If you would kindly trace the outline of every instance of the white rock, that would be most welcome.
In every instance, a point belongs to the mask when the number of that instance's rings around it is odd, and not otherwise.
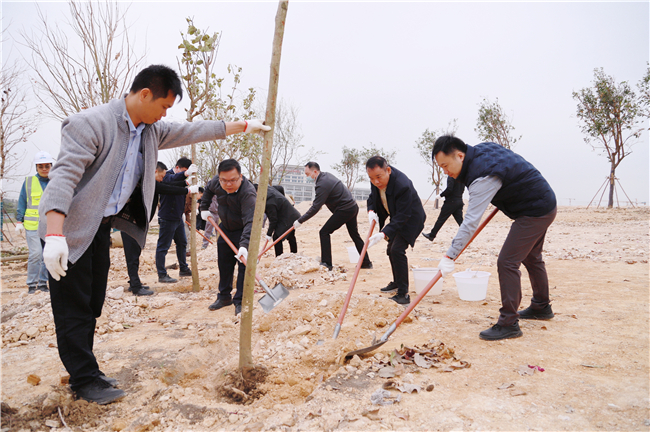
[[[326,307],[328,303],[329,302],[325,299],[323,299],[318,305],[321,307]]]
[[[45,426],[52,428],[59,428],[60,424],[58,421],[54,420],[46,420],[45,422]]]
[[[33,326],[27,329],[25,333],[29,339],[36,337],[39,333],[39,329]]]
[[[117,300],[118,299],[122,299],[124,296],[124,288],[125,287],[121,286],[114,289],[115,290],[108,291],[106,295],[108,298]]]

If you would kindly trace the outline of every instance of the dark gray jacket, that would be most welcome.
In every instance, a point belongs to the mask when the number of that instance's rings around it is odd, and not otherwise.
[[[69,261],[75,263],[89,247],[100,224],[125,158],[130,135],[125,102],[124,97],[73,115],[63,121],[61,132],[61,145],[58,157],[49,175],[50,181],[42,197],[39,208],[40,219],[39,234],[43,240],[47,231],[45,214],[52,210],[58,210],[66,214],[63,229],[69,249]],[[173,123],[160,121],[144,127],[141,139],[144,166],[143,175],[128,204],[113,220],[112,226],[129,234],[144,248],[155,190],[155,170],[158,159],[158,149],[166,149],[206,141],[225,138],[225,123],[221,121],[209,121]]]
[[[320,172],[315,183],[315,198],[309,210],[298,219],[301,224],[313,217],[319,211],[324,203],[333,214],[338,210],[344,211],[358,207],[350,192],[336,176],[326,172]]]

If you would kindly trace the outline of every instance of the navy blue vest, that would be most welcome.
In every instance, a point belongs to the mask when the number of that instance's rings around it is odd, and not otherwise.
[[[488,142],[472,146],[468,145],[466,154],[458,180],[462,182],[469,187],[473,181],[479,178],[489,176],[495,176],[501,179],[502,187],[490,202],[510,218],[515,219],[522,216],[539,217],[546,215],[556,207],[556,197],[548,182],[534,166],[519,155],[495,143]]]

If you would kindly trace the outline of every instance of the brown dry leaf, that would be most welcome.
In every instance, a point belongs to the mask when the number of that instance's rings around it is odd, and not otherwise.
[[[570,315],[571,318],[577,319],[577,315],[575,314]]]
[[[513,396],[522,396],[528,394],[523,390],[517,389],[513,389],[510,391],[510,395]]]
[[[503,383],[502,385],[497,388],[500,390],[502,390],[514,387],[514,383]]]
[[[385,390],[389,390],[395,388],[396,388],[397,384],[393,381],[390,381],[390,380],[383,383],[382,388]]]
[[[418,353],[416,353],[414,357],[415,364],[420,367],[427,369],[431,367],[431,364],[425,357]]]
[[[27,378],[27,382],[32,385],[35,386],[39,384],[41,380],[41,379],[39,376],[34,374],[30,374]]]
[[[535,369],[527,367],[529,366],[527,365],[520,365],[517,370],[518,373],[523,376],[526,375],[533,375],[535,371]]]
[[[435,387],[434,384],[430,384],[426,387],[426,391],[429,392],[433,391]]]
[[[50,348],[57,348],[57,346],[53,343],[49,343],[48,346]]]
[[[404,374],[406,371],[406,370],[403,364],[399,364],[394,367],[395,373],[396,376],[400,376]]]
[[[404,393],[410,393],[408,394],[415,392],[419,393],[421,391],[421,387],[418,385],[406,383],[401,384],[403,385],[395,386],[397,387],[395,388]]]
[[[393,413],[399,418],[405,421],[408,421],[410,417],[408,413],[397,412],[397,411]]]
[[[361,414],[369,419],[373,421],[377,421],[381,420],[381,416],[379,414],[380,409],[378,408],[374,408],[372,409],[364,409]]]
[[[544,325],[540,327],[542,328],[540,329],[544,330],[548,330],[548,328]]]
[[[453,369],[459,369],[468,368],[472,365],[469,362],[462,360],[454,362],[448,366]]]
[[[378,376],[384,378],[391,378],[395,377],[396,374],[395,367],[390,366],[386,366],[378,371]]]

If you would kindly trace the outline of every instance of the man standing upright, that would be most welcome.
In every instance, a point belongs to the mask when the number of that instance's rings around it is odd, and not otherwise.
[[[230,305],[235,304],[235,316],[241,312],[241,304],[243,296],[243,286],[246,267],[240,259],[242,256],[247,259],[256,199],[256,192],[252,183],[241,174],[241,166],[235,159],[226,159],[219,164],[218,173],[205,187],[200,207],[202,217],[207,221],[211,214],[209,210],[213,196],[217,196],[219,216],[221,220],[219,227],[238,249],[238,253],[234,253],[221,235],[218,239],[217,244],[219,274],[219,293],[216,301],[209,306],[209,310],[217,310]],[[233,285],[234,268],[239,260],[236,292],[233,298],[231,293]],[[257,252],[252,256],[257,260]]]
[[[315,181],[315,198],[309,210],[293,223],[296,230],[305,222],[318,213],[324,203],[333,214],[323,226],[319,232],[321,248],[321,260],[320,264],[332,271],[331,234],[345,224],[349,235],[359,253],[363,250],[364,243],[358,232],[357,216],[359,211],[359,207],[349,191],[338,178],[328,172],[321,172],[319,164],[315,162],[308,162],[304,168],[305,175]],[[372,269],[372,263],[367,252],[363,260],[361,268],[366,269]]]
[[[373,156],[366,162],[366,168],[371,184],[371,193],[367,202],[369,220],[376,220],[381,232],[372,236],[369,243],[369,248],[382,240],[387,240],[387,253],[391,264],[393,279],[388,285],[379,291],[385,293],[398,292],[390,299],[398,303],[405,305],[410,303],[408,272],[408,260],[406,256],[406,250],[409,245],[413,246],[417,237],[423,228],[426,217],[421,201],[410,179],[404,174],[388,164],[384,158],[379,156]],[[390,216],[390,223],[386,224],[386,220]]]
[[[185,225],[182,219],[185,207],[186,195],[169,195],[161,194],[160,199],[160,208],[158,212],[159,228],[159,236],[157,244],[155,259],[159,283],[174,283],[178,280],[169,276],[165,267],[165,258],[173,239],[176,246],[176,253],[178,261],[180,277],[189,277],[193,275],[186,261],[186,255],[187,239],[185,231]],[[163,178],[162,183],[172,184],[184,180],[189,176],[196,173],[197,168],[187,157],[181,157],[174,168],[168,171]]]
[[[548,279],[542,254],[545,235],[557,212],[555,195],[549,184],[535,167],[519,155],[497,144],[486,142],[471,147],[455,136],[441,136],[434,144],[432,155],[446,174],[468,186],[469,202],[465,218],[445,256],[440,261],[439,268],[444,276],[454,269],[454,260],[472,237],[489,203],[493,204],[514,222],[500,252],[497,262],[502,305],[499,318],[495,325],[479,334],[480,339],[497,340],[523,336],[517,319],[549,319],[554,317],[550,304]],[[533,295],[530,307],[518,312],[522,297],[520,267],[523,263],[528,271]]]
[[[33,162],[36,167],[37,175],[26,177],[20,193],[17,208],[17,216],[16,232],[25,232],[29,254],[28,257],[27,278],[28,294],[34,294],[37,289],[48,293],[48,272],[42,257],[43,246],[38,235],[39,217],[38,207],[43,193],[49,181],[49,173],[54,160],[50,154],[44,151],[40,151],[35,156]]]
[[[271,129],[258,120],[230,122],[208,121],[176,123],[159,121],[182,94],[181,82],[176,72],[166,66],[154,65],[143,69],[135,78],[129,93],[123,97],[72,115],[62,122],[60,154],[50,174],[50,182],[39,204],[40,221],[39,234],[45,242],[43,258],[50,274],[51,303],[56,331],[59,355],[70,376],[70,388],[81,398],[104,405],[125,397],[124,391],[114,387],[118,381],[107,377],[101,372],[93,351],[93,344],[96,320],[100,316],[105,297],[110,261],[110,232],[112,226],[129,234],[144,248],[154,196],[155,171],[159,150],[218,139],[240,132],[254,132]]]

